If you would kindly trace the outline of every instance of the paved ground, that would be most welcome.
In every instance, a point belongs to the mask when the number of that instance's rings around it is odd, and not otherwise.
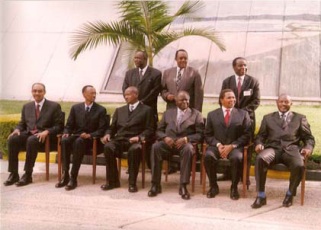
[[[112,229],[194,229],[236,229],[240,230],[261,229],[287,229],[291,230],[298,229],[321,229],[321,182],[308,181],[306,185],[306,201],[304,207],[299,204],[300,191],[294,201],[294,206],[285,209],[281,205],[288,182],[284,180],[268,179],[267,186],[268,204],[260,209],[254,211],[250,206],[255,198],[254,178],[250,178],[252,183],[247,198],[242,198],[237,201],[232,201],[229,197],[229,182],[219,182],[220,193],[215,199],[208,199],[201,194],[201,186],[197,185],[196,190],[189,201],[182,200],[177,193],[178,174],[170,175],[169,182],[163,184],[163,193],[154,198],[146,197],[150,186],[150,173],[147,173],[147,188],[139,189],[138,193],[130,194],[127,190],[127,175],[123,173],[121,181],[122,187],[108,192],[100,190],[100,186],[105,180],[105,166],[98,166],[97,173],[97,181],[94,186],[91,182],[91,165],[81,165],[78,188],[73,191],[66,191],[62,188],[57,190],[54,186],[57,180],[57,164],[50,164],[51,176],[49,182],[45,181],[45,167],[43,163],[37,162],[34,171],[34,183],[24,187],[9,186],[4,188],[3,182],[7,177],[7,161],[0,160],[1,172],[1,230],[14,229],[24,230],[29,229],[35,230],[40,229]],[[24,162],[20,162],[20,172],[22,172]]]

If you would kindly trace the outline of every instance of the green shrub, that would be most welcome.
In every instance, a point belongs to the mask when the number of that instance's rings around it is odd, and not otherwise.
[[[12,114],[10,115],[1,115],[0,118],[0,155],[6,155],[8,154],[7,143],[7,139],[9,135],[13,130],[18,123],[20,119],[20,114],[16,114],[12,115]]]

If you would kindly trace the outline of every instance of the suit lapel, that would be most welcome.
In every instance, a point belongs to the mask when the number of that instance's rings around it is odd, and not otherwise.
[[[186,112],[185,112],[180,125],[181,127],[185,121],[191,116],[192,110],[189,108],[188,107]]]
[[[134,73],[136,73],[139,84],[140,85],[146,80],[147,76],[151,75],[150,74],[150,70],[151,71],[149,67],[148,66],[144,74],[143,75],[142,81],[140,81],[139,70],[139,68],[136,69],[138,70]]]

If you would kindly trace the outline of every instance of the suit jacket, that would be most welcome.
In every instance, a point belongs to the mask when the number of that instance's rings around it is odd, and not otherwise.
[[[55,135],[59,133],[63,130],[64,122],[62,118],[62,114],[61,107],[58,103],[45,99],[43,106],[40,112],[39,117],[36,121],[36,116],[35,112],[36,108],[34,101],[28,103],[23,106],[21,115],[21,119],[19,123],[16,128],[22,132],[26,132],[28,133],[36,127],[39,132],[46,130],[48,130],[50,135]]]
[[[122,88],[123,92],[130,86],[134,86],[138,88],[139,94],[138,98],[142,103],[147,105],[150,106],[153,110],[154,114],[157,115],[157,102],[158,96],[161,90],[161,81],[162,73],[158,70],[149,66],[148,66],[145,73],[144,73],[142,81],[140,81],[139,76],[139,68],[134,68],[127,71],[125,77]]]
[[[213,111],[208,114],[206,126],[205,131],[205,138],[207,143],[212,146],[216,146],[219,142],[224,145],[234,144],[239,147],[248,144],[251,136],[251,121],[249,116],[246,111],[241,109],[233,108],[230,114],[230,120],[227,126],[224,121],[224,116],[222,108],[219,108]]]
[[[110,127],[106,132],[106,134],[110,134],[111,138],[117,141],[128,141],[132,137],[139,136],[141,140],[149,140],[153,136],[154,132],[154,118],[152,109],[148,106],[141,103],[139,103],[135,110],[129,113],[129,106],[127,105],[121,107],[116,109],[113,115],[112,119],[112,123]]]
[[[64,132],[70,134],[79,135],[84,132],[89,134],[93,137],[99,137],[103,136],[104,132],[108,126],[106,118],[106,109],[102,106],[94,102],[88,115],[86,116],[85,106],[84,102],[73,105],[72,107],[65,127]]]
[[[190,96],[190,108],[194,108],[201,112],[202,111],[202,107],[204,94],[202,84],[202,80],[200,75],[198,71],[191,67],[187,66],[184,71],[183,76],[182,74],[182,79],[179,84],[178,89],[176,87],[176,81],[175,81],[177,73],[177,67],[170,68],[164,71],[162,82],[162,90],[161,95],[163,99],[167,102],[167,108],[176,108],[175,100],[174,102],[167,101],[166,97],[170,94],[176,95],[179,91],[183,90],[188,92]]]
[[[262,121],[258,135],[256,136],[255,145],[260,144],[264,145],[265,148],[272,148],[278,150],[283,151],[291,155],[299,152],[302,147],[307,148],[312,150],[314,146],[315,142],[314,138],[311,133],[310,126],[305,116],[294,112],[290,111],[287,117],[287,120],[285,128],[282,128],[282,120],[279,115],[279,112],[275,112],[264,116]]]
[[[260,95],[259,84],[258,80],[251,76],[247,75],[245,75],[241,90],[240,101],[239,105],[238,102],[238,93],[237,84],[235,80],[235,75],[232,75],[224,80],[222,84],[222,90],[225,89],[232,89],[236,97],[236,101],[235,108],[238,108],[246,110],[249,114],[251,119],[255,122],[255,112],[254,112],[258,107],[260,104]],[[249,95],[246,94],[248,93]]]
[[[168,136],[174,139],[177,139],[183,137],[187,137],[189,140],[189,142],[199,142],[203,140],[204,125],[204,121],[202,115],[198,110],[194,109],[188,108],[183,117],[180,126],[178,126],[177,121],[177,108],[171,108],[173,109],[166,110],[158,126],[156,134],[158,139],[162,139]]]

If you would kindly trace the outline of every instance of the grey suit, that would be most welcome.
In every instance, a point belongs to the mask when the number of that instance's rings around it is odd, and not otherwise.
[[[151,157],[152,175],[152,183],[160,185],[161,179],[161,167],[163,158],[167,159],[172,154],[180,154],[181,161],[180,162],[180,184],[188,184],[190,179],[191,163],[192,156],[194,153],[193,147],[191,143],[201,141],[203,138],[204,123],[201,113],[195,109],[188,108],[184,115],[180,127],[177,123],[177,108],[173,108],[166,111],[165,112],[159,124],[156,134],[158,141],[152,147]],[[183,137],[187,137],[189,142],[183,146],[180,150],[173,149],[166,144],[163,140],[166,137],[170,137],[175,140]]]
[[[39,149],[45,145],[39,142],[36,136],[30,132],[36,128],[40,132],[47,130],[49,131],[49,137],[52,143],[57,139],[56,136],[63,128],[64,122],[62,118],[61,106],[57,103],[49,100],[45,100],[38,119],[36,119],[35,110],[36,110],[34,101],[28,103],[23,106],[21,115],[21,119],[19,123],[16,128],[20,130],[20,135],[11,136],[8,141],[9,157],[9,166],[8,171],[14,173],[18,173],[18,154],[21,149],[26,149],[26,160],[24,170],[28,173],[32,173],[35,162]]]
[[[189,93],[190,97],[190,108],[194,108],[201,112],[202,110],[203,101],[204,93],[202,85],[202,80],[200,75],[198,71],[191,67],[187,66],[184,70],[182,77],[182,79],[179,84],[177,89],[175,80],[177,73],[177,67],[175,67],[165,70],[163,75],[162,84],[163,89],[161,93],[162,97],[167,103],[167,109],[176,107],[175,101],[168,101],[166,97],[170,94],[177,95],[178,92],[183,90]]]
[[[282,125],[282,120],[280,117],[279,112],[275,112],[264,116],[260,128],[259,132],[255,140],[255,145],[260,144],[264,146],[264,150],[259,153],[256,158],[255,169],[256,186],[258,191],[265,191],[265,186],[267,169],[268,165],[275,163],[284,163],[289,167],[291,172],[289,189],[293,196],[296,194],[296,189],[301,180],[304,166],[300,152],[302,148],[313,150],[315,142],[314,138],[311,133],[310,126],[305,116],[294,112],[289,111],[287,118],[286,126]]]
[[[243,149],[244,145],[248,144],[251,134],[251,122],[248,114],[245,110],[234,108],[231,112],[229,123],[227,126],[224,121],[224,116],[222,108],[220,108],[213,111],[208,114],[205,132],[205,139],[208,145],[209,145],[206,151],[205,162],[204,162],[206,171],[209,178],[211,188],[212,187],[217,186],[216,165],[216,161],[221,158],[217,145],[219,143],[226,145],[233,144],[238,147],[234,149],[229,153],[228,158],[231,162],[231,166],[232,186],[236,187],[239,181],[243,156]]]

